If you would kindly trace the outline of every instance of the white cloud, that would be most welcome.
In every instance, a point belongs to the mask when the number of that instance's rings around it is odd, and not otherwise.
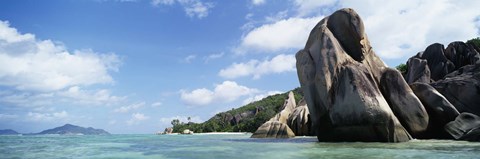
[[[266,3],[266,0],[252,0],[252,4],[255,5],[261,5]]]
[[[18,117],[18,115],[12,114],[6,114],[0,113],[0,120],[6,120],[17,119]]]
[[[335,1],[296,1],[298,12],[313,12],[334,6],[343,7],[349,7],[355,9],[363,20],[369,39],[374,50],[383,58],[394,59],[410,57],[420,51],[422,51],[429,45],[436,42],[442,43],[447,46],[449,42],[457,41],[465,41],[480,35],[479,29],[480,25],[480,13],[477,6],[480,6],[480,1],[474,0],[469,0],[458,3],[457,1],[441,0],[416,1],[414,0],[394,0],[386,2],[378,0],[360,1],[355,0]],[[320,5],[311,5],[315,3]]]
[[[277,91],[268,91],[268,92],[260,94],[255,95],[245,99],[243,102],[244,105],[257,101],[261,100],[266,97],[273,95],[284,93],[285,92]]]
[[[186,15],[192,18],[197,17],[195,18],[201,19],[207,17],[209,13],[209,10],[213,8],[215,4],[208,2],[203,2],[200,0],[176,0],[177,3],[181,5],[184,9]],[[164,5],[171,5],[175,4],[175,0],[151,0],[151,4],[155,6]]]
[[[223,52],[215,54],[213,54],[207,55],[209,56],[204,57],[205,61],[205,63],[207,63],[211,60],[213,60],[223,57],[225,53]]]
[[[265,24],[250,31],[241,39],[241,44],[234,51],[238,54],[244,54],[248,52],[275,52],[288,49],[298,49],[303,48],[307,40],[309,34],[312,28],[320,21],[322,17],[300,18],[293,17],[295,18],[282,19],[270,24]]]
[[[135,103],[130,105],[121,107],[114,110],[114,112],[119,113],[126,113],[132,110],[135,110],[139,108],[144,106],[147,103],[143,102],[138,102],[140,103]]]
[[[154,102],[156,103],[152,103],[151,106],[152,107],[159,107],[164,103],[160,102]]]
[[[145,115],[141,113],[133,113],[130,119],[125,122],[129,125],[133,125],[138,124],[143,121],[147,120],[151,117]]]
[[[297,7],[297,11],[300,17],[301,16],[305,16],[314,13],[318,14],[319,12],[319,8],[335,4],[336,0],[294,0],[293,2],[296,7]],[[364,3],[366,3],[365,1]]]
[[[188,123],[188,117],[186,116],[175,116],[173,117],[168,117],[162,118],[160,119],[160,123],[164,125],[171,125],[171,121],[175,119],[177,119],[181,122],[186,123]],[[192,116],[194,117],[190,117],[190,122],[199,123],[203,122],[203,120],[198,116]]]
[[[76,85],[110,84],[114,82],[112,78],[109,74],[109,71],[117,71],[121,60],[114,54],[99,54],[89,50],[76,50],[72,53],[66,50],[64,45],[55,43],[50,40],[37,40],[33,34],[24,34],[20,33],[14,28],[10,27],[9,23],[5,21],[0,21],[0,85],[12,87],[18,90],[49,91],[59,90],[65,88]]]
[[[207,105],[213,103],[222,103],[231,102],[236,100],[240,97],[250,95],[258,92],[258,90],[256,89],[249,88],[245,86],[239,85],[233,81],[224,81],[223,83],[215,86],[214,90],[210,90],[205,88],[196,89],[192,91],[181,90],[181,99],[185,104],[190,105]]]
[[[189,55],[182,60],[182,61],[186,63],[191,63],[193,59],[194,60],[196,57],[196,55]]]
[[[46,122],[53,121],[64,120],[68,118],[69,116],[69,115],[66,111],[62,111],[60,112],[47,113],[29,112],[27,115],[28,120],[39,122]]]
[[[78,86],[74,86],[67,89],[67,90],[56,93],[59,97],[62,97],[69,101],[73,103],[85,104],[102,105],[110,105],[118,103],[125,100],[126,98],[127,97],[123,97],[111,95],[110,91],[106,89],[102,89],[94,91],[90,90],[83,90],[79,87]]]
[[[295,62],[296,64],[295,56],[292,54],[284,55],[286,54],[280,54],[269,60],[260,61],[256,60],[251,60],[245,63],[234,63],[226,68],[219,71],[219,76],[230,79],[247,76],[253,76],[253,79],[257,79],[264,75],[268,74],[277,73],[290,72],[295,71]]]
[[[176,0],[152,0],[151,3],[151,4],[155,6],[162,5],[173,5],[175,1]]]

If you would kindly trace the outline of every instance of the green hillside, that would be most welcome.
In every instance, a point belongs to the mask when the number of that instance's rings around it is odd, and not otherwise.
[[[181,123],[177,120],[172,121],[173,131],[178,133],[186,129],[192,130],[196,133],[209,132],[254,132],[258,127],[278,113],[283,105],[285,100],[288,96],[288,92],[285,93],[269,96],[261,100],[245,105],[241,107],[224,112],[219,113],[203,123]],[[303,93],[300,88],[296,88],[292,90],[295,95],[295,98],[297,102],[303,97]]]

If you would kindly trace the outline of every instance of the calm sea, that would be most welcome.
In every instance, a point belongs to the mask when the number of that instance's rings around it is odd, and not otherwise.
[[[268,159],[307,158],[399,158],[449,158],[480,158],[480,143],[444,140],[415,140],[404,143],[319,143],[314,137],[299,137],[291,139],[250,139],[250,134],[244,135],[208,135],[196,134],[194,135],[124,135],[90,136],[0,136],[0,158],[33,158],[37,159],[62,158],[153,158],[157,159],[168,158],[186,158],[203,159],[224,158],[228,159],[235,158],[243,159],[256,158]]]

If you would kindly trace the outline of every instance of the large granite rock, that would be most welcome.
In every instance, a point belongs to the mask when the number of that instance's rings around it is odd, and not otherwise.
[[[252,138],[288,138],[295,137],[295,135],[291,129],[287,126],[287,124],[279,122],[280,121],[267,121],[267,122],[261,125],[255,132],[251,137]]]
[[[464,112],[466,113],[461,113],[454,121],[450,122],[445,126],[445,130],[456,139],[459,140],[476,141],[480,141],[480,117],[476,115],[469,113]]]
[[[414,83],[410,85],[415,94],[421,101],[425,107],[428,113],[429,117],[428,128],[426,132],[417,138],[424,138],[428,139],[435,138],[450,139],[451,137],[444,129],[445,124],[454,120],[460,114],[457,110],[447,99],[434,88],[428,84],[424,83]]]
[[[431,80],[430,74],[430,70],[427,64],[427,60],[418,58],[416,57],[411,57],[407,62],[407,69],[408,67],[407,73],[405,77],[406,82],[409,84],[417,82],[428,83],[430,83],[430,78]]]
[[[452,103],[459,112],[468,112],[480,116],[480,64],[473,65],[468,65],[463,67],[456,71],[449,74],[442,80],[430,84],[447,99],[451,103]]]
[[[411,137],[407,130],[412,131],[412,134],[419,134],[427,128],[428,116],[421,103],[412,92],[401,76],[399,72],[392,72],[372,50],[365,32],[362,20],[353,9],[341,9],[320,21],[311,32],[305,47],[297,53],[297,72],[312,119],[312,128],[320,141],[366,141],[395,142],[408,141]],[[380,87],[382,82],[394,82],[396,85]],[[392,90],[397,91],[387,94],[383,94],[381,89],[385,91]],[[404,99],[412,99],[405,103]],[[394,75],[390,78],[384,75]],[[400,79],[401,82],[395,81]]]

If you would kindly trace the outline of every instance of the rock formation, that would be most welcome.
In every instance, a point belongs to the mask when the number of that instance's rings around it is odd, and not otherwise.
[[[372,50],[365,32],[362,20],[353,9],[341,9],[320,21],[311,32],[304,49],[300,50],[296,55],[297,63],[297,71],[300,83],[303,90],[312,121],[312,127],[320,141],[365,141],[398,142],[411,140],[411,135],[418,135],[426,131],[428,124],[428,115],[419,99],[415,96],[398,71],[388,68]]]
[[[279,122],[280,121],[267,121],[267,122],[261,125],[257,130],[251,137],[252,138],[290,138],[295,136],[295,135],[291,129],[287,126],[287,124]]]
[[[461,113],[455,120],[446,124],[445,128],[455,139],[459,140],[476,141],[480,141],[480,117],[476,115],[469,113],[464,112],[466,113]]]
[[[407,62],[407,68],[409,69],[405,77],[406,82],[409,84],[417,82],[426,83],[430,83],[430,79],[431,79],[430,75],[431,73],[429,68],[427,64],[427,60],[418,58],[416,57],[411,57]]]
[[[260,126],[254,133],[251,137],[254,138],[288,138],[292,137],[299,136],[311,135],[309,117],[309,112],[305,102],[299,102],[304,105],[297,107],[297,106],[293,92],[289,92],[288,98],[285,101],[281,111],[273,117],[268,121]]]

